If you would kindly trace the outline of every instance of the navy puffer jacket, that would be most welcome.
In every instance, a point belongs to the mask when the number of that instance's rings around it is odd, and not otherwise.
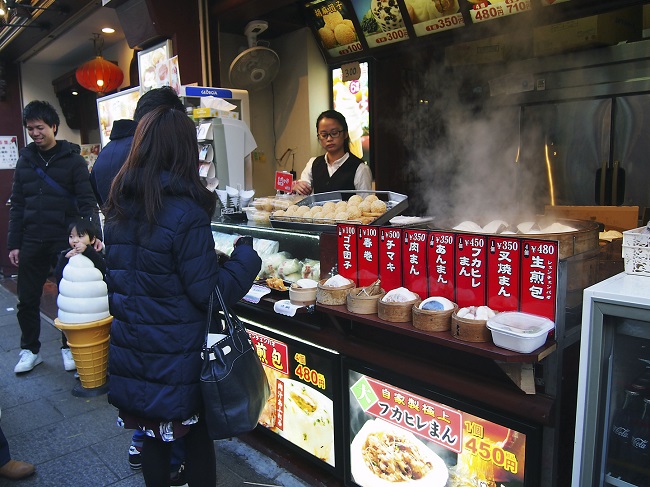
[[[240,245],[235,248],[229,261],[220,268],[215,251],[209,216],[192,198],[182,195],[175,187],[174,194],[166,193],[157,223],[150,229],[140,208],[132,206],[128,220],[116,222],[107,221],[105,228],[107,277],[111,313],[114,317],[111,329],[109,363],[109,403],[140,417],[163,421],[184,420],[200,412],[201,402],[199,379],[209,297],[215,285],[219,285],[226,303],[234,304],[246,294],[261,267],[261,260],[250,245]],[[170,185],[163,179],[164,187],[168,190]]]

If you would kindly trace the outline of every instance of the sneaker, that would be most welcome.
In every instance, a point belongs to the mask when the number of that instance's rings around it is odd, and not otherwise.
[[[14,370],[15,373],[22,373],[31,371],[35,366],[43,362],[43,361],[39,353],[35,354],[28,350],[24,349],[20,351],[20,357],[19,361],[15,367]]]
[[[76,370],[76,365],[70,349],[68,348],[62,348],[61,350],[63,361],[65,371],[69,371]]]
[[[133,445],[131,445],[128,452],[129,454],[129,464],[131,469],[136,470],[140,470],[142,466],[141,463],[141,452],[139,448]]]
[[[181,464],[178,470],[170,474],[170,486],[183,486],[187,484],[184,473],[184,464]]]

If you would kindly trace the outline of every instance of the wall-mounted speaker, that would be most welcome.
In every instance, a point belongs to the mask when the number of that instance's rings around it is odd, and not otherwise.
[[[146,0],[130,0],[116,7],[116,12],[126,38],[128,44],[131,49],[140,49],[148,47],[164,39],[171,37],[172,33],[167,33],[163,32],[162,25],[160,21],[158,12],[154,11],[154,3]]]

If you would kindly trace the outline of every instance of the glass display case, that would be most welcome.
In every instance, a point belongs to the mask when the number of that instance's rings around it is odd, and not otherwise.
[[[574,460],[573,485],[596,486],[650,486],[650,279],[642,276],[619,274],[584,290],[584,302]]]

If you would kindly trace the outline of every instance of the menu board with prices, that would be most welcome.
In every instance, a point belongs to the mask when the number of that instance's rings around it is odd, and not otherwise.
[[[361,52],[363,48],[355,26],[352,20],[352,14],[341,0],[317,0],[309,2],[305,5],[307,16],[307,21],[316,35],[327,54],[333,57],[338,57]]]
[[[456,302],[460,308],[471,306],[481,306],[486,304],[486,289],[487,279],[486,275],[487,267],[487,237],[479,235],[465,234],[456,234],[456,241],[455,267],[456,281]]]
[[[464,20],[460,10],[458,0],[442,0],[438,1],[424,0],[405,0],[409,16],[416,34],[419,37],[460,27],[464,26]]]
[[[381,287],[387,292],[402,286],[402,262],[401,255],[402,229],[380,228],[379,249],[379,277],[381,281]]]
[[[357,237],[357,226],[352,224],[339,224],[337,227],[337,258],[338,274],[358,284],[357,277],[358,279]]]
[[[455,234],[446,232],[430,232],[428,238],[427,254],[428,268],[428,287],[430,296],[444,297],[455,302],[455,281],[454,260]]]
[[[527,436],[522,432],[384,382],[349,368],[348,375],[350,414],[350,475],[354,484],[362,487],[415,482],[428,486],[463,485],[524,487]]]
[[[258,356],[262,362],[269,384],[271,393],[259,421],[261,425],[279,435],[308,453],[334,467],[336,463],[334,440],[334,392],[337,388],[334,380],[335,363],[330,355],[324,351],[300,342],[273,338],[266,333],[253,330],[249,324],[248,331]]]
[[[403,246],[402,253],[403,257],[402,272],[402,278],[403,286],[415,293],[419,295],[422,300],[428,297],[427,280],[427,231],[403,229]]]
[[[521,288],[520,311],[546,317],[555,322],[557,291],[557,279],[559,252],[559,242],[555,241],[526,239],[521,241],[522,249],[521,268]]]
[[[405,26],[404,19],[397,0],[351,0],[364,36],[370,48],[373,48],[405,40],[409,38],[408,32]]]
[[[491,309],[501,311],[518,311],[520,295],[520,269],[521,265],[520,248],[521,250],[520,239],[514,238],[488,237],[488,249],[487,260],[488,266],[487,295],[487,304]]]
[[[0,136],[0,169],[11,169],[15,168],[19,155],[17,136]]]
[[[468,0],[470,7],[470,15],[473,23],[476,23],[519,13],[531,10],[531,0],[486,0],[475,2]]]
[[[358,259],[358,281],[357,283],[359,287],[366,287],[373,283],[378,279],[379,273],[379,229],[375,226],[361,226],[357,229],[358,237],[358,243],[357,247]]]

